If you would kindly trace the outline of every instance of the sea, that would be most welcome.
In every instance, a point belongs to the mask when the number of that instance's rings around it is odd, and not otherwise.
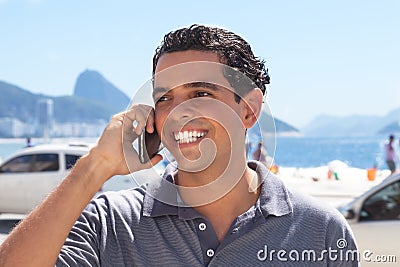
[[[329,162],[336,160],[342,161],[351,167],[366,169],[374,167],[381,169],[387,168],[385,160],[385,152],[384,145],[388,136],[373,136],[345,137],[276,137],[276,146],[274,158],[275,163],[281,166],[290,167],[297,167],[308,168],[328,165]]]
[[[303,136],[297,137],[290,136],[286,137],[277,137],[275,142],[276,146],[274,155],[271,155],[278,166],[287,167],[311,168],[328,165],[328,163],[334,160],[339,160],[344,162],[351,167],[366,169],[374,167],[381,169],[387,169],[384,157],[384,146],[387,136],[336,137],[307,137]],[[18,150],[23,148],[26,144],[24,139],[0,139],[0,158],[4,160]],[[57,139],[57,142],[64,142],[68,143],[72,139]],[[37,140],[33,139],[33,143],[41,144],[41,139]],[[395,146],[399,152],[399,146],[397,142]],[[75,142],[80,139],[74,139]],[[93,138],[94,142],[97,139]],[[88,140],[84,139],[85,143]]]

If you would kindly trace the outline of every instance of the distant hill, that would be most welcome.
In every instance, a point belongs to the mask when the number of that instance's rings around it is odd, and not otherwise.
[[[54,105],[54,116],[57,122],[93,122],[101,120],[109,121],[112,115],[121,110],[105,105],[98,102],[81,98],[74,96],[64,96],[60,97],[53,97]]]
[[[400,107],[389,112],[384,118],[385,125],[392,124],[390,123],[396,122],[400,122]]]
[[[400,108],[398,108],[388,113],[385,117],[385,125],[381,128],[378,130],[378,134],[386,134],[384,135],[395,133],[397,132],[398,134],[400,131]]]
[[[300,131],[296,128],[289,124],[279,119],[275,118],[274,117],[275,129],[273,127],[273,125],[271,125],[272,120],[270,114],[269,114],[264,110],[263,110],[259,119],[259,123],[262,131],[265,133],[270,133],[274,131],[275,130],[277,134],[289,134],[300,135]]]
[[[35,94],[14,85],[0,81],[0,118],[8,117],[12,118],[16,118],[23,122],[31,122],[35,119],[36,113],[37,103],[39,99],[46,98],[52,99],[54,103],[54,119],[58,122],[93,122],[102,119],[108,121],[113,114],[121,110],[121,107],[113,108],[95,101],[84,99],[74,96],[66,96],[56,97],[40,94]]]
[[[35,114],[36,106],[37,101],[42,95],[33,94],[30,92],[17,86],[4,82],[0,81],[0,117],[8,117],[17,118],[22,121],[25,122],[29,121],[33,114]]]
[[[300,130],[307,136],[364,136],[382,134],[386,134],[398,131],[394,126],[400,121],[400,108],[389,112],[386,116],[363,115],[337,116],[323,115],[318,116],[307,125]]]
[[[399,121],[395,121],[395,122],[389,124],[382,128],[378,131],[378,134],[383,134],[388,135],[393,133],[400,132],[400,125]]]
[[[102,103],[110,107],[121,107],[121,111],[125,109],[128,105],[130,101],[129,97],[119,89],[103,77],[99,72],[92,70],[86,70],[78,76],[74,89],[74,96],[75,96],[93,101]]]
[[[44,98],[52,99],[54,104],[54,118],[56,122],[95,122],[99,120],[109,120],[113,114],[124,111],[129,103],[129,98],[124,93],[109,82],[98,72],[89,70],[85,70],[77,79],[73,96],[63,96],[57,97],[40,94],[35,94],[27,90],[12,84],[0,81],[0,118],[5,117],[16,118],[23,122],[30,122],[35,119],[38,100]]]

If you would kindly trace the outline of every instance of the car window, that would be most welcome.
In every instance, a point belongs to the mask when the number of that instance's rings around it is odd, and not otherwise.
[[[58,154],[52,153],[50,154],[37,154],[33,162],[31,171],[34,172],[40,172],[55,171],[59,170],[59,158]]]
[[[22,155],[11,159],[2,165],[0,169],[0,172],[6,173],[21,172],[29,172],[30,170],[31,163],[33,158],[33,155]]]
[[[65,159],[66,162],[65,163],[66,169],[71,169],[75,164],[77,160],[81,157],[80,155],[76,155],[66,154]]]
[[[400,220],[400,180],[385,187],[368,198],[363,204],[360,215],[360,220],[364,221],[373,220]]]

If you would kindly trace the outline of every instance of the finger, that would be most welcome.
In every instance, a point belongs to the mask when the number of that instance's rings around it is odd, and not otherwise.
[[[133,131],[138,135],[140,135],[145,127],[146,125],[146,123],[148,111],[146,111],[141,108],[136,108],[129,110],[126,114],[127,122]],[[136,122],[136,126],[133,126],[133,123]]]
[[[124,115],[123,113],[123,135],[124,137],[123,141],[132,141],[138,137],[132,134],[134,129],[132,120],[127,116],[127,111]]]
[[[154,131],[155,120],[154,116],[155,116],[154,110],[152,107],[148,115],[146,126],[146,131],[149,133],[153,133]]]
[[[129,172],[130,173],[134,172],[140,169],[140,164],[137,153],[132,146],[132,144],[128,142],[124,144],[124,146],[123,151],[127,168],[128,168]]]
[[[136,133],[140,132],[141,134],[145,128],[147,132],[152,133],[154,132],[154,125],[155,121],[154,116],[154,110],[152,107],[148,106],[141,106],[140,108],[135,115],[136,115],[136,119],[137,125],[135,128]]]

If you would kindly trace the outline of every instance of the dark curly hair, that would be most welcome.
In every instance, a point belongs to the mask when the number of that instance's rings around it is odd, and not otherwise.
[[[155,52],[153,59],[153,77],[159,59],[164,53],[168,53],[181,51],[192,50],[210,51],[218,54],[221,63],[228,65],[229,67],[225,69],[224,74],[232,86],[236,91],[236,99],[240,102],[240,96],[244,96],[249,90],[256,88],[260,88],[264,95],[266,92],[266,84],[269,84],[270,80],[268,73],[268,69],[265,69],[265,61],[260,59],[254,55],[249,44],[241,37],[231,32],[220,28],[194,24],[189,27],[176,30],[165,35],[162,42]],[[243,73],[245,76],[243,79]]]

